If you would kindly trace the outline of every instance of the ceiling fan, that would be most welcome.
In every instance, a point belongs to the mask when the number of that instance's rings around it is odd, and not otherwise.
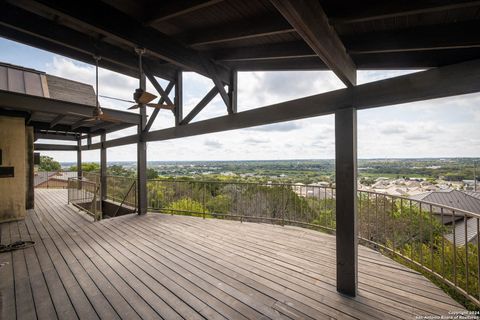
[[[102,121],[114,123],[118,123],[122,121],[111,117],[104,113],[99,104],[98,81],[98,63],[101,58],[98,56],[94,56],[94,57],[96,64],[96,86],[95,90],[96,94],[95,100],[96,98],[96,105],[94,109],[93,108],[92,113],[91,115],[87,115],[73,112],[68,112],[68,114],[85,117],[88,117],[82,121],[86,123],[91,122]]]
[[[173,110],[176,106],[169,104],[163,104],[149,103],[154,100],[157,96],[142,89],[140,85],[135,91],[133,95],[133,99],[136,104],[128,108],[128,110],[137,109],[143,106],[151,107],[157,109],[164,109]],[[140,82],[143,72],[142,57],[146,50],[142,48],[136,48],[135,50],[139,57],[139,64],[140,78],[139,76]]]

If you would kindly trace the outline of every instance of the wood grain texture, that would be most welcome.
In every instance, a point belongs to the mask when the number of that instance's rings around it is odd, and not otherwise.
[[[35,247],[21,251],[0,254],[0,263],[10,262],[0,269],[0,287],[2,294],[2,319],[36,318],[43,319],[163,319],[412,319],[416,315],[446,315],[450,311],[464,309],[421,275],[361,245],[358,251],[359,287],[357,296],[353,298],[342,295],[336,291],[335,262],[335,237],[307,229],[271,225],[158,214],[128,215],[95,223],[66,204],[66,190],[36,190],[36,209],[30,211],[25,221],[0,224],[2,243],[21,238],[37,241]]]

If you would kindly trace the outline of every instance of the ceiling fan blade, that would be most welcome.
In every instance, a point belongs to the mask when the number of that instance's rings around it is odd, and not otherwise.
[[[142,92],[138,100],[138,102],[142,104],[146,104],[150,102],[156,98],[157,98],[157,96],[148,92],[144,91],[145,92]]]
[[[98,121],[100,120],[95,117],[91,117],[93,118],[89,118],[82,121],[85,122],[93,122]]]
[[[128,110],[138,109],[139,107],[139,105],[137,104],[134,105],[128,108]]]
[[[99,115],[99,119],[103,121],[115,123],[118,123],[122,122],[118,119],[111,117],[107,115],[104,114],[100,116]]]
[[[172,110],[176,107],[174,105],[162,104],[147,103],[146,106],[158,109],[163,109]]]

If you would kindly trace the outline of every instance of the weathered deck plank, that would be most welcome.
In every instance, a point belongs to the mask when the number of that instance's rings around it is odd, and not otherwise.
[[[94,223],[66,204],[65,190],[36,190],[36,210],[30,212],[25,221],[2,224],[0,236],[3,244],[18,239],[31,239],[37,242],[33,249],[0,254],[0,263],[8,262],[0,268],[1,319],[72,319],[76,318],[95,319],[156,319],[269,319],[411,319],[416,315],[445,315],[449,312],[463,308],[421,275],[367,248],[359,247],[359,295],[354,298],[338,295],[335,286],[335,237],[301,228],[157,214],[142,216],[130,215]]]

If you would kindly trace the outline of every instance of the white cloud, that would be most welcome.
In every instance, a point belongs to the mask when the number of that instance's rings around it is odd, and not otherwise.
[[[250,128],[248,130],[256,131],[271,132],[284,132],[293,131],[301,128],[301,126],[298,122],[290,121],[291,122],[286,122],[267,125]]]
[[[219,149],[223,147],[222,143],[219,142],[219,141],[211,139],[207,139],[206,141],[205,139],[204,145],[210,148],[217,149]]]
[[[359,111],[359,149],[358,154],[361,158],[382,157],[479,156],[480,118],[480,93],[456,97],[439,99],[388,107]],[[245,129],[165,141],[148,143],[148,156],[150,160],[177,160],[204,159],[208,160],[328,158],[334,158],[334,116],[325,116]],[[240,72],[239,77],[239,112],[288,100],[342,88],[343,84],[330,72]],[[45,67],[48,73],[94,85],[95,74],[94,67],[54,55],[52,61]],[[100,94],[131,100],[131,94],[138,85],[136,79],[100,69]],[[184,116],[188,113],[214,85],[211,80],[193,73],[184,73]],[[226,108],[218,95],[193,121],[226,115]],[[136,145],[109,149],[108,160],[136,160]],[[359,72],[359,84],[412,72],[399,71]],[[169,111],[161,110],[151,130],[156,130],[173,126],[173,114]],[[124,111],[130,104],[101,98],[101,105]],[[50,154],[61,160],[75,161],[74,153],[56,152]],[[136,127],[107,135],[109,139],[136,133]],[[98,151],[89,151],[83,157],[87,161],[98,159]],[[154,88],[148,83],[148,91],[155,93]]]
[[[250,145],[265,144],[270,142],[270,140],[268,139],[249,138],[246,138],[243,142]]]

